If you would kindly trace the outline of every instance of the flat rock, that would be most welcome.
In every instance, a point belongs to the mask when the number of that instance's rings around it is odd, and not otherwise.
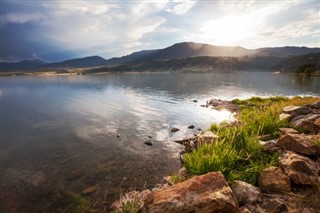
[[[233,186],[232,189],[234,193],[234,194],[238,201],[240,205],[243,204],[254,204],[262,201],[262,194],[260,189],[259,188],[252,185],[243,181],[235,181]]]
[[[222,213],[240,213],[237,201],[223,176],[220,172],[212,172],[204,175],[194,177],[170,187],[154,191],[149,195],[144,204],[141,212],[145,213],[149,212],[156,213],[170,212],[171,213],[183,213],[187,212],[206,213],[208,212],[213,213],[217,212]]]
[[[320,167],[319,163],[313,161],[307,157],[298,154],[290,151],[285,151],[279,159],[279,163],[291,180],[297,184],[308,185],[316,186],[320,183],[320,179],[319,175]]]
[[[291,115],[286,113],[282,113],[279,115],[279,119],[282,121],[285,120],[289,120],[291,117]]]
[[[283,112],[290,114],[299,115],[304,115],[308,114],[312,112],[312,109],[306,106],[296,106],[291,105],[287,106],[283,108]]]
[[[198,138],[198,146],[208,143],[212,143],[216,141],[219,138],[218,135],[217,135],[210,131],[206,131],[201,134],[200,135]]]
[[[279,128],[279,130],[281,133],[282,134],[286,135],[284,134],[291,134],[289,133],[293,134],[297,134],[300,133],[296,130],[292,128]]]
[[[283,172],[281,168],[272,166],[268,167],[261,171],[260,175],[259,176],[259,186],[263,191],[268,192],[289,192],[291,191],[291,187],[290,178]]]
[[[300,154],[307,155],[320,155],[320,147],[316,145],[316,143],[311,139],[305,135],[301,134],[287,134],[278,139],[276,143],[276,145],[281,147],[285,150],[288,150],[293,151]]]

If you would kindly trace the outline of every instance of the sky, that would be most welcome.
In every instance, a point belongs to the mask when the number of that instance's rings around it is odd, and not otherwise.
[[[0,61],[16,61],[28,59],[39,59],[47,62],[60,61],[67,59],[98,55],[107,59],[127,55],[135,51],[164,48],[180,42],[191,42],[206,43],[221,46],[240,46],[251,49],[264,47],[295,46],[320,47],[320,0],[230,0],[226,1],[200,0],[179,1],[175,0],[130,1],[110,0],[106,1],[86,0],[0,0],[1,4],[0,10],[1,48]]]

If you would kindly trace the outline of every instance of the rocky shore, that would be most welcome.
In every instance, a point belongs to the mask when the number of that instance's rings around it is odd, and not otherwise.
[[[167,183],[152,190],[145,190],[141,192],[133,191],[126,194],[111,206],[111,210],[115,212],[128,212],[133,209],[137,212],[169,212],[173,213],[196,212],[226,212],[230,213],[237,212],[247,213],[260,212],[276,213],[281,212],[292,212],[313,213],[320,212],[320,102],[299,106],[287,106],[283,108],[283,113],[279,115],[281,119],[287,120],[291,128],[279,128],[279,137],[273,138],[269,135],[261,135],[259,139],[265,153],[278,153],[279,157],[276,164],[263,169],[259,175],[257,186],[238,180],[228,183],[222,173],[218,171],[197,176],[193,176],[184,168],[180,169],[178,182],[174,176],[165,178]],[[183,154],[194,151],[204,144],[209,143],[215,143],[219,136],[210,131],[205,131],[195,137],[177,142],[185,146]],[[235,111],[241,109],[235,103],[213,100],[206,104],[220,109],[223,105],[228,106]]]

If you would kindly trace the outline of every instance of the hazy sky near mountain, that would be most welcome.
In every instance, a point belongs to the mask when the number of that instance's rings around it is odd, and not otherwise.
[[[58,61],[71,58],[98,55],[107,58],[129,54],[135,51],[146,49],[154,49],[166,47],[178,42],[191,41],[216,45],[241,46],[248,48],[256,48],[270,46],[297,46],[320,47],[320,5],[318,0],[305,1],[301,0],[294,1],[290,0],[282,1],[271,0],[263,1],[259,0],[217,1],[128,1],[95,1],[63,0],[59,1],[53,0],[42,1],[38,0],[27,1],[9,0],[1,0],[1,52],[0,59],[7,61],[38,58],[47,61]]]

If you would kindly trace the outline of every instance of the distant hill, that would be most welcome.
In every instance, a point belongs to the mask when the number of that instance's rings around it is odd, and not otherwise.
[[[254,57],[259,57],[260,59],[264,57],[271,57],[268,59],[279,57],[289,57],[307,54],[312,53],[320,52],[320,48],[294,47],[284,47],[252,49],[247,49],[239,46],[233,47],[217,46],[206,44],[190,42],[185,42],[181,43],[178,43],[163,49],[142,51],[133,53],[127,56],[124,56],[120,58],[113,58],[108,60],[107,65],[131,64],[140,63],[147,63],[152,61],[156,61],[176,59],[180,59],[196,57],[202,56],[223,57],[250,57],[251,59]],[[280,60],[275,60],[278,62]]]
[[[37,60],[26,60],[18,62],[0,62],[1,72],[7,72],[12,71],[10,72],[17,71],[27,71],[33,69],[35,69],[46,64],[45,62],[35,59]]]
[[[254,71],[267,71],[277,67],[277,65],[298,56],[314,53],[320,53],[320,48],[294,47],[278,47],[270,48],[270,47],[255,49],[248,49],[237,46],[233,47],[217,46],[206,44],[190,42],[184,42],[182,43],[177,43],[164,49],[148,50],[143,50],[121,57],[112,58],[107,60],[98,56],[93,56],[68,60],[62,62],[50,63],[46,64],[40,61],[25,61],[13,63],[1,63],[1,70],[10,71],[28,70],[32,69],[36,70],[57,69],[87,68],[96,67],[104,67],[108,66],[115,70],[119,66],[123,68],[126,67],[125,70],[130,70],[129,66],[138,67],[143,70],[148,68],[141,68],[144,67],[151,67],[160,68],[166,67],[165,63],[169,64],[174,67],[178,63],[180,59],[184,59],[189,60],[193,63],[196,63],[191,58],[206,57],[222,57],[222,60],[214,59],[216,67],[222,67],[225,65],[216,65],[220,63],[227,63],[225,58],[237,58],[237,62],[228,59],[230,66],[237,65],[241,70]],[[184,60],[182,64],[190,68],[190,64]],[[201,67],[209,65],[207,63],[214,63],[210,59]],[[301,58],[302,60],[307,58]]]
[[[265,56],[284,57],[290,57],[294,56],[305,55],[311,53],[318,53],[320,52],[320,48],[313,48],[301,47],[285,46],[287,47],[282,47],[266,48],[262,48],[254,50],[253,51],[255,55],[260,56]]]
[[[68,60],[61,62],[53,63],[45,64],[47,65],[40,67],[43,68],[83,68],[101,66],[106,65],[107,61],[103,58],[99,56],[89,56],[91,57],[80,58]]]
[[[240,71],[242,70],[239,64],[239,59],[235,57],[218,57],[200,56],[202,57],[197,57],[181,59],[176,59],[157,61],[153,61],[146,63],[129,64],[125,64],[117,66],[102,67],[90,70],[85,73],[116,72],[165,72],[169,71],[180,72],[207,72],[230,71]]]
[[[275,71],[288,72],[297,72],[299,67],[307,65],[311,65],[314,66],[317,71],[320,71],[320,53],[312,53],[304,55],[290,58],[289,58],[278,64],[271,69]]]

